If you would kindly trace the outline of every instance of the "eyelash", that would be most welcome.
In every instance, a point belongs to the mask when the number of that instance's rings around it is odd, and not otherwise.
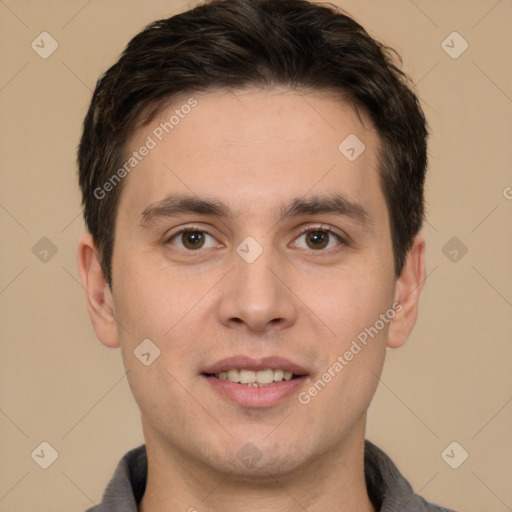
[[[306,227],[295,236],[294,241],[296,240],[305,234],[312,231],[322,231],[328,233],[330,237],[333,236],[339,243],[335,248],[314,250],[315,249],[310,249],[311,251],[320,253],[325,252],[334,252],[340,250],[341,248],[346,242],[342,236],[335,232],[327,226],[323,225],[312,225]],[[215,239],[215,237],[203,229],[196,226],[186,226],[174,233],[166,239],[165,244],[169,244],[183,233],[198,232],[206,234]],[[199,252],[201,248],[196,250],[192,250],[177,248],[181,250],[192,253]]]

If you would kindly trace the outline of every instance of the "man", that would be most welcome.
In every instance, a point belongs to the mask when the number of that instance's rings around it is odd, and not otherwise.
[[[418,234],[422,224],[427,130],[423,113],[403,74],[393,64],[390,52],[374,40],[354,20],[333,8],[298,0],[217,0],[166,20],[156,21],[131,40],[119,61],[98,82],[85,123],[78,157],[85,218],[89,232],[80,240],[78,260],[92,322],[99,340],[108,347],[120,347],[130,386],[141,412],[145,445],[125,454],[96,511],[349,511],[445,511],[417,496],[389,458],[365,438],[366,415],[382,369],[386,348],[402,346],[415,323],[420,292],[424,278],[424,239]]]

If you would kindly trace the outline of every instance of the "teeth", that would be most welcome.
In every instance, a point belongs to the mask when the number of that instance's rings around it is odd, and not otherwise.
[[[274,371],[271,369],[266,369],[268,370],[263,370],[256,372],[256,382],[259,384],[269,384],[273,382],[274,380]]]
[[[235,369],[231,370],[230,369],[227,373],[227,379],[231,381],[236,383],[240,382],[239,371]]]
[[[274,382],[278,382],[291,380],[293,375],[291,371],[284,371],[281,369],[267,369],[258,371],[231,369],[232,370],[220,372],[214,375],[219,379],[256,387],[262,385],[268,385]]]
[[[254,371],[244,370],[240,370],[239,375],[241,385],[242,384],[251,384],[255,382],[256,382],[256,374]]]

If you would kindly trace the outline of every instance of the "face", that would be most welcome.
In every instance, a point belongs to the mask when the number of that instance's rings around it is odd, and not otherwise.
[[[260,91],[248,90],[242,93],[214,92],[194,96],[194,108],[183,108],[189,97],[162,112],[160,118],[136,133],[129,145],[130,154],[145,145],[153,146],[126,177],[118,208],[113,256],[112,310],[117,322],[111,326],[110,345],[120,344],[131,389],[141,410],[146,440],[190,461],[225,472],[246,475],[282,474],[297,471],[309,462],[332,456],[364,434],[365,415],[381,373],[389,331],[401,313],[392,309],[399,292],[394,274],[388,212],[378,176],[379,138],[369,120],[338,96],[325,93],[304,94],[285,90]],[[177,108],[180,118],[167,133],[160,124],[169,120]]]

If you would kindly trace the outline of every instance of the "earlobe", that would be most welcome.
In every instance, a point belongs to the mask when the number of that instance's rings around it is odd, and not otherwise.
[[[99,255],[91,234],[87,233],[82,236],[79,241],[77,258],[79,270],[82,282],[86,292],[87,305],[90,317],[97,337],[105,346],[114,348],[119,346],[119,339],[112,293],[111,292],[100,263]]]
[[[418,309],[420,293],[425,280],[425,242],[422,236],[417,235],[407,255],[402,272],[396,283],[395,290],[395,309],[396,313],[389,325],[387,346],[391,348],[399,348],[405,343],[416,321]]]

